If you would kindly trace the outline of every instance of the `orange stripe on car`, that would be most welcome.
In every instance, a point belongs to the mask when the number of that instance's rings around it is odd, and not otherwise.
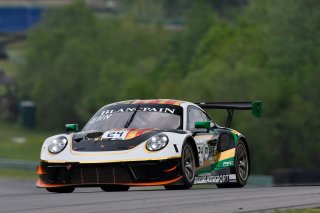
[[[36,183],[36,186],[40,188],[47,188],[62,187],[67,185],[65,184],[60,184],[46,183],[39,179],[38,179]]]
[[[117,185],[121,185],[138,186],[153,186],[164,185],[174,183],[178,181],[183,177],[181,176],[178,177],[170,180],[155,182],[135,183],[104,183],[106,184]],[[46,183],[39,179],[38,179],[36,183],[36,186],[39,188],[51,188],[68,186],[75,185],[73,186],[81,185],[83,184],[60,184]],[[85,183],[88,185],[92,184],[93,185],[97,185],[97,183]],[[103,185],[105,184],[101,184],[99,185]]]
[[[174,170],[178,167],[176,166],[174,166],[171,168],[163,171],[165,172],[169,172]]]
[[[182,101],[174,101],[176,102],[172,105],[175,105],[180,106],[182,103]]]
[[[136,100],[131,103],[134,104],[162,104],[177,105],[181,105],[182,101],[178,100],[164,99],[153,99],[149,100]]]
[[[164,185],[172,183],[179,181],[182,177],[183,176],[180,176],[176,178],[171,180],[156,182],[139,183],[119,183],[119,185],[123,185],[138,186],[151,186]]]
[[[175,100],[168,100],[165,104],[173,105],[175,102]]]
[[[215,161],[221,161],[235,156],[236,150],[235,148],[231,149],[217,154],[214,156]]]
[[[148,104],[159,104],[160,102],[160,100],[152,100],[148,101]]]
[[[161,100],[160,99],[159,104],[165,104],[166,102],[166,100]]]
[[[151,131],[153,129],[141,129],[143,130],[139,130],[136,135],[136,137],[137,137],[143,134]]]
[[[46,173],[43,168],[43,167],[39,165],[38,167],[37,165],[36,174],[41,175],[47,174]]]
[[[143,100],[136,100],[131,103],[133,104],[144,104],[146,102]]]
[[[139,130],[133,129],[131,130],[127,133],[127,134],[125,139],[128,140],[136,137],[137,134]]]

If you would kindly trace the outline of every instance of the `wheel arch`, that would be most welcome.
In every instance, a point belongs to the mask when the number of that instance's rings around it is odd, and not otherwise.
[[[249,165],[249,169],[248,176],[250,175],[251,171],[251,158],[250,151],[246,138],[245,140],[245,136],[244,138],[243,136],[239,138],[238,141],[242,141],[244,144],[247,150],[248,156]]]
[[[195,155],[195,159],[196,161],[195,163],[197,168],[198,167],[200,166],[199,157],[198,151],[195,140],[194,140],[192,136],[187,136],[185,139],[183,144],[187,142],[189,142],[192,147],[192,149]]]

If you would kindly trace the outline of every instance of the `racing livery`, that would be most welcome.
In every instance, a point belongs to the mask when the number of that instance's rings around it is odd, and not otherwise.
[[[51,192],[69,193],[74,191],[75,187],[100,187],[105,191],[126,191],[132,186],[149,186],[162,185],[167,189],[188,189],[194,184],[216,184],[219,188],[230,187],[242,187],[246,184],[250,171],[250,158],[248,145],[244,136],[237,131],[230,128],[234,110],[251,110],[255,116],[261,117],[262,111],[262,103],[258,101],[254,102],[233,102],[193,103],[179,100],[158,99],[154,100],[132,100],[114,103],[102,107],[88,122],[79,133],[77,124],[66,124],[66,133],[53,136],[46,139],[43,144],[40,156],[40,163],[37,168],[38,180],[36,184],[38,188],[44,188]],[[219,126],[203,109],[227,109],[228,115],[225,127]]]

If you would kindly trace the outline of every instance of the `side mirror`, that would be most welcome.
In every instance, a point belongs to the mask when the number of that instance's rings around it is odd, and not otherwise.
[[[66,131],[67,133],[74,132],[78,132],[78,124],[66,124]]]
[[[209,132],[210,126],[210,122],[195,122],[194,126],[195,126],[196,129],[206,129],[207,132]]]

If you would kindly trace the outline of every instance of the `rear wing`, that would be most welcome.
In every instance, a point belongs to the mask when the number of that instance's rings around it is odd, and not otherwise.
[[[228,116],[225,125],[225,127],[230,127],[232,122],[233,114],[234,110],[251,110],[253,115],[259,118],[262,116],[262,102],[260,101],[255,101],[251,102],[208,102],[194,103],[196,104],[203,109],[226,109],[228,113]]]

